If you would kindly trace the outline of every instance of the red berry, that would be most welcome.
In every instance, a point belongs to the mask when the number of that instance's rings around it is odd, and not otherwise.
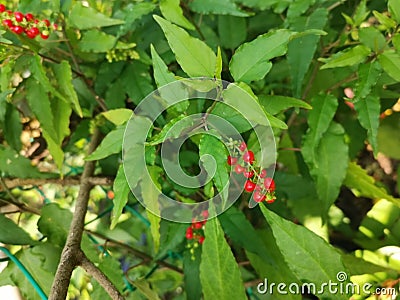
[[[239,145],[239,149],[242,153],[247,147],[247,146],[245,142],[244,141]]]
[[[41,38],[45,40],[48,39],[49,35],[44,32],[41,33]]]
[[[254,200],[259,203],[260,202],[264,201],[266,199],[266,195],[257,190],[257,191],[254,192],[253,197]]]
[[[264,169],[262,169],[259,175],[261,179],[262,178],[265,178],[267,175],[267,171]]]
[[[25,17],[26,21],[30,22],[31,21],[35,18],[34,17],[31,13],[27,13],[26,15],[25,13]]]
[[[191,227],[188,227],[186,231],[186,235],[185,235],[187,239],[192,239],[193,237],[193,232]]]
[[[18,11],[14,13],[15,19],[17,22],[22,22],[24,18],[24,16],[20,11],[19,13]]]
[[[235,171],[238,175],[239,174],[245,171],[245,168],[242,166],[238,164],[235,166]]]
[[[13,20],[8,19],[4,19],[6,20],[2,20],[4,21],[2,22],[4,26],[6,26],[10,28],[11,28],[13,24],[12,21]]]
[[[205,239],[205,237],[201,236],[200,236],[198,240],[199,243],[202,244],[203,244],[203,243]]]
[[[197,222],[192,224],[192,228],[198,230],[202,228],[203,227],[203,223],[201,222]]]
[[[269,204],[270,204],[274,203],[275,199],[276,198],[270,198],[272,199],[267,199],[266,203],[267,202]]]
[[[23,27],[21,26],[13,26],[11,29],[12,31],[19,35],[23,33],[24,31]]]
[[[244,186],[244,188],[247,192],[251,192],[254,191],[255,187],[256,189],[256,184],[253,182],[249,180],[247,180]]]
[[[58,24],[54,23],[53,25],[53,29],[56,30],[58,30]]]
[[[227,160],[228,165],[232,165],[231,166],[236,164],[238,159],[235,157],[231,157],[229,154]]]
[[[264,179],[264,185],[267,190],[271,192],[275,191],[275,184],[274,180],[270,177],[268,177]]]
[[[202,212],[202,216],[205,218],[208,218],[209,214],[207,210],[205,210]]]
[[[12,16],[13,14],[14,13],[10,10],[8,10],[6,11],[9,16]]]
[[[251,164],[254,162],[254,153],[250,150],[246,152],[243,155],[243,161],[244,161]]]
[[[114,200],[115,195],[113,191],[111,190],[110,189],[107,193],[107,197],[112,200],[113,198]]]
[[[252,178],[254,174],[254,172],[252,171],[247,171],[243,172],[244,177],[248,178]]]
[[[2,4],[0,4],[0,13],[4,12],[6,9],[6,7]]]
[[[50,25],[50,21],[46,19],[43,20],[43,21],[46,25],[48,28]]]

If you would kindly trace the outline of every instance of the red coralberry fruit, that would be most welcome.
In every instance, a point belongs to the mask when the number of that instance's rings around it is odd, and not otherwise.
[[[264,179],[264,185],[267,190],[271,192],[275,191],[275,184],[274,180],[270,177],[268,177]]]
[[[197,222],[192,224],[192,228],[198,230],[202,228],[203,224],[202,222]]]
[[[24,31],[23,27],[21,26],[13,26],[11,29],[12,31],[19,35],[23,33]]]
[[[256,184],[253,182],[249,180],[247,180],[244,186],[244,188],[247,192],[251,192],[254,191],[255,187],[256,189]]]
[[[272,199],[267,199],[266,203],[267,202],[269,204],[270,204],[274,203],[275,199],[276,198],[270,198]]]
[[[243,155],[243,161],[244,161],[251,164],[254,162],[254,153],[250,150],[246,152]]]
[[[259,203],[260,202],[264,201],[266,199],[266,195],[257,190],[257,191],[254,192],[253,197],[254,200]]]
[[[46,25],[48,28],[50,25],[50,21],[46,19],[43,20],[43,21]]]
[[[248,178],[252,178],[254,174],[254,172],[252,171],[247,171],[243,172],[244,177]]]
[[[11,28],[13,24],[12,21],[13,20],[8,19],[4,19],[6,20],[2,20],[4,21],[2,22],[4,26],[6,26],[10,28]]]
[[[236,157],[232,157],[229,155],[227,159],[227,161],[228,165],[232,165],[231,166],[236,164],[238,159]]]
[[[186,235],[185,235],[187,239],[192,239],[193,237],[193,232],[191,227],[188,227],[186,231]]]
[[[35,18],[34,17],[31,13],[27,13],[26,15],[25,13],[25,17],[26,21],[30,22],[31,21]]]
[[[203,244],[203,243],[205,239],[205,237],[201,236],[200,236],[198,240],[199,243],[202,244]]]
[[[2,4],[0,4],[0,13],[4,12],[6,9],[6,7]]]
[[[247,146],[245,142],[243,142],[239,145],[239,149],[242,153],[247,147]]]
[[[42,32],[41,34],[41,38],[45,40],[48,39],[49,35],[48,32],[46,35],[46,32]]]
[[[32,28],[31,28],[27,30],[26,31],[27,36],[32,39],[34,38],[40,33],[38,28],[34,27]]]
[[[264,169],[262,169],[259,175],[261,179],[262,178],[265,178],[267,175],[267,171]]]
[[[17,22],[22,22],[24,18],[24,16],[20,11],[19,13],[18,11],[14,13],[15,19]]]
[[[207,210],[205,210],[202,212],[202,216],[205,218],[208,218],[209,214]]]
[[[245,171],[245,168],[242,166],[238,164],[235,166],[235,171],[238,175],[239,174]]]
[[[113,191],[111,190],[110,189],[107,193],[107,197],[112,200],[113,198],[114,200],[115,195]]]

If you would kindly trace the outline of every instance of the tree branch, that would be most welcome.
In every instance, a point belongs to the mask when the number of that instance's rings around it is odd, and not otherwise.
[[[9,189],[12,189],[19,186],[25,186],[30,185],[37,186],[50,183],[64,185],[62,186],[71,185],[78,185],[82,182],[80,176],[72,176],[74,177],[54,178],[47,178],[49,179],[41,178],[13,178],[11,179],[7,178],[3,178],[4,185]],[[87,180],[90,184],[94,185],[111,186],[113,183],[114,177],[88,177]],[[0,192],[4,190],[4,186],[0,186]]]
[[[104,273],[91,262],[82,251],[80,253],[81,257],[80,262],[80,266],[100,284],[112,299],[124,300],[122,299],[124,299],[112,282],[106,277]]]
[[[87,210],[90,190],[93,186],[89,180],[89,178],[93,175],[95,167],[95,161],[87,161],[84,166],[84,170],[81,177],[79,194],[77,198],[73,217],[67,238],[66,243],[62,252],[60,260],[50,292],[49,300],[58,300],[66,298],[69,285],[73,270],[82,262],[82,251],[80,247],[84,228],[84,221]],[[99,143],[100,139],[100,131],[96,128],[91,140],[89,147],[89,154],[92,153]],[[87,262],[85,262],[85,266],[88,266]],[[118,300],[122,298],[114,298]]]

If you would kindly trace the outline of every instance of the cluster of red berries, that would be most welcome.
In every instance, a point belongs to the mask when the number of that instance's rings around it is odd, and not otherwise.
[[[197,248],[203,243],[205,239],[204,232],[204,225],[206,224],[209,214],[207,210],[202,211],[202,217],[206,220],[200,221],[199,221],[195,219],[192,220],[192,224],[187,228],[185,236],[188,242],[187,243],[186,248],[190,249],[191,259],[195,261],[195,248]]]
[[[41,20],[37,19],[30,13],[23,14],[23,13],[18,11],[14,12],[7,10],[3,4],[0,4],[0,16],[1,24],[6,28],[18,35],[25,34],[27,37],[32,39],[40,35],[41,38],[45,40],[49,37],[51,29],[57,30],[59,25],[55,24],[51,25],[50,21],[46,19]]]
[[[235,142],[232,147],[235,154],[234,156],[228,156],[227,161],[228,165],[234,166],[234,170],[236,174],[241,174],[247,179],[244,185],[245,191],[249,192],[253,192],[253,200],[259,203],[265,200],[268,203],[272,203],[276,200],[275,193],[275,183],[272,177],[267,177],[267,169],[256,168],[254,165],[255,159],[253,151],[247,149],[247,146],[245,142],[240,142],[242,143]]]
[[[188,227],[186,231],[186,235],[185,235],[188,240],[192,240],[196,241],[200,244],[204,243],[205,236],[204,238],[203,226],[206,224],[208,216],[209,216],[208,211],[206,211],[206,210],[202,212],[202,216],[206,219],[202,221],[198,221],[194,219],[193,218],[191,226]]]

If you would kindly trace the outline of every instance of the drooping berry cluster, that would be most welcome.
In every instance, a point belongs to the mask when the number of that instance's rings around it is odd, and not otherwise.
[[[32,39],[38,36],[45,40],[49,37],[51,30],[58,30],[58,24],[51,24],[49,20],[45,19],[42,20],[35,18],[33,14],[29,13],[24,14],[18,11],[14,12],[7,10],[3,4],[0,4],[0,20],[2,26],[18,35],[25,34],[27,37]]]
[[[186,234],[185,236],[188,242],[186,246],[188,248],[190,248],[190,252],[193,260],[195,259],[194,254],[195,248],[199,247],[199,245],[203,244],[204,240],[205,240],[204,231],[204,225],[206,224],[209,214],[207,210],[201,212],[202,216],[206,219],[202,221],[198,221],[195,219],[192,220],[192,224],[186,229]]]
[[[268,203],[272,203],[276,200],[275,193],[275,183],[272,177],[267,177],[267,173],[266,169],[258,168],[255,165],[255,157],[253,151],[247,149],[247,146],[245,142],[240,143],[236,141],[232,143],[233,156],[229,155],[227,159],[227,165],[234,166],[234,170],[236,174],[241,174],[247,179],[244,185],[245,192],[253,192],[253,200],[259,203],[265,200]]]

